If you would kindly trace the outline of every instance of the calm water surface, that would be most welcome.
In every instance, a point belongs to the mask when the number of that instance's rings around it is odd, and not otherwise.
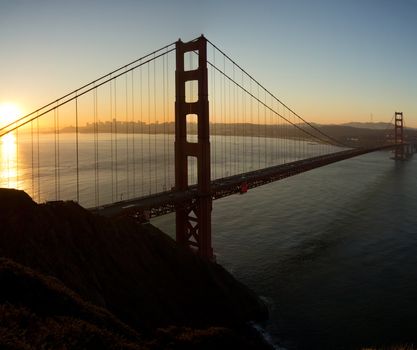
[[[362,346],[415,343],[417,338],[417,157],[406,162],[396,162],[390,159],[390,153],[378,152],[327,166],[250,191],[244,195],[235,195],[215,202],[213,213],[214,248],[219,262],[269,303],[270,319],[265,326],[278,348],[297,349],[322,349],[357,348]],[[173,232],[173,215],[154,219],[154,224],[168,232]]]
[[[279,348],[294,349],[333,349],[417,342],[417,184],[417,155],[408,162],[396,162],[390,159],[391,153],[378,152],[337,163],[252,190],[244,195],[236,195],[215,201],[213,212],[213,239],[217,261],[268,302],[270,309],[270,319],[264,326]],[[99,187],[94,187],[94,143],[89,135],[80,135],[80,202],[86,207],[95,205],[99,193],[100,202],[126,199],[125,193],[131,192],[135,195],[147,194],[147,187],[156,192],[172,187],[173,172],[159,163],[168,158],[168,164],[173,164],[173,150],[160,135],[153,140],[147,135],[136,135],[118,136],[117,147],[120,164],[118,183],[116,188],[113,161],[116,145],[107,135],[101,135],[98,151],[99,165]],[[21,187],[39,201],[56,198],[58,191],[64,199],[75,198],[74,138],[69,135],[60,135],[60,159],[56,158],[56,148],[52,147],[53,136],[43,136],[37,148],[21,135],[18,148],[13,147],[14,139],[1,143],[1,186]],[[291,160],[288,155],[300,149],[304,156],[313,155],[320,146],[273,139],[259,140],[247,138],[237,140],[215,136],[212,140],[213,178]],[[168,215],[153,220],[154,224],[170,234],[174,232],[174,216]],[[250,163],[259,154],[265,154],[262,164]],[[140,151],[127,153],[125,147],[141,146]],[[55,165],[58,159],[60,166],[58,184]],[[230,153],[226,167],[223,159]],[[246,153],[250,148],[254,154]]]

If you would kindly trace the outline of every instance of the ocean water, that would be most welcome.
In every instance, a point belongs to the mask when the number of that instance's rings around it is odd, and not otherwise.
[[[85,207],[89,208],[166,191],[175,185],[174,166],[174,134],[117,134],[101,133],[96,135],[88,133],[81,133],[77,136],[73,133],[61,133],[57,135],[50,133],[31,133],[27,131],[8,135],[0,139],[0,187],[9,187],[23,189],[38,202],[53,200],[75,200]],[[233,136],[211,136],[211,178],[216,179],[323,154],[343,150],[339,147],[300,140],[287,140],[276,138]],[[197,162],[195,157],[189,157],[188,162],[189,184],[195,184],[197,180]],[[196,135],[188,135],[189,141],[196,142]]]
[[[224,266],[238,279],[252,289],[269,304],[270,318],[263,326],[277,347],[288,349],[342,349],[417,343],[417,156],[405,162],[392,161],[390,152],[377,152],[330,165],[252,190],[244,195],[237,195],[215,201],[213,211],[213,243],[218,262]],[[173,233],[173,214],[152,220],[154,224],[167,232]]]
[[[377,152],[330,165],[251,190],[243,195],[236,195],[215,201],[213,207],[213,245],[218,262],[265,300],[270,308],[270,318],[262,327],[278,349],[330,349],[359,348],[373,345],[410,344],[417,341],[417,155],[405,162],[392,161],[390,152]],[[173,185],[173,158],[172,135],[166,139],[157,134],[153,139],[148,135],[118,135],[117,140],[99,134],[97,175],[94,166],[95,143],[91,135],[80,135],[79,156],[79,198],[82,205],[89,208],[99,202],[126,199],[127,195],[140,195],[167,189]],[[0,156],[0,186],[22,188],[39,201],[59,199],[76,199],[76,183],[74,135],[60,135],[59,156],[54,143],[54,135],[40,135],[40,142],[33,145],[31,136],[19,135],[18,139],[2,140]],[[291,160],[297,149],[300,156],[313,156],[320,146],[306,142],[284,141],[279,139],[235,138],[214,136],[212,140],[212,177],[219,177]],[[174,232],[174,216],[170,214],[151,221],[171,236]],[[168,166],[161,165],[163,160],[168,160]],[[93,183],[98,174],[98,187]],[[55,166],[58,162],[60,167],[57,173]],[[191,178],[196,177],[190,168]],[[115,157],[120,162],[115,167]]]

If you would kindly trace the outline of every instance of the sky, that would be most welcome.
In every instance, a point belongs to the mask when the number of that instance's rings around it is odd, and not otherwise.
[[[402,111],[407,126],[417,126],[417,0],[315,0],[259,0],[255,1],[217,0],[149,0],[64,0],[0,0],[0,103],[14,103],[27,113],[116,68],[180,38],[187,41],[203,34],[224,51],[275,95],[308,121],[320,123],[332,123],[381,121],[389,122],[395,111]]]

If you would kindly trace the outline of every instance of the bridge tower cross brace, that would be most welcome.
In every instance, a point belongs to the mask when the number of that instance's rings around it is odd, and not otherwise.
[[[202,36],[195,40],[185,43],[180,40],[176,42],[176,74],[175,82],[176,90],[175,113],[175,186],[178,191],[189,191],[188,166],[188,157],[195,157],[197,161],[197,198],[185,204],[177,205],[176,210],[176,239],[178,243],[196,250],[200,256],[211,260],[213,256],[211,237],[211,215],[212,207],[210,169],[209,111],[208,92],[207,51],[207,40]],[[187,117],[191,115],[197,115],[197,142],[187,142]],[[190,81],[195,81],[198,85],[198,101],[186,102],[186,83]],[[198,54],[198,69],[185,70],[184,63],[184,55],[189,52]]]
[[[403,113],[401,112],[395,112],[395,133],[394,131],[395,139],[395,144],[402,144],[404,143],[403,122]],[[403,145],[395,148],[395,152],[394,159],[397,160],[404,160],[405,158],[404,146]]]

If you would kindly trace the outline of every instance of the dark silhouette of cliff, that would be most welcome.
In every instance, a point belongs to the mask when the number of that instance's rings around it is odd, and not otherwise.
[[[19,330],[25,324],[43,330],[45,337],[35,338],[42,344],[43,339],[67,342],[69,348],[77,348],[74,342],[92,338],[91,343],[80,344],[85,348],[104,348],[93,344],[106,344],[107,348],[209,348],[222,345],[252,349],[264,346],[252,335],[246,336],[246,321],[266,319],[267,315],[266,307],[250,290],[237,281],[219,265],[202,260],[187,250],[177,246],[175,242],[150,224],[139,225],[129,220],[112,220],[94,215],[73,202],[54,202],[37,205],[22,191],[0,189],[0,258],[0,320],[0,339],[3,331],[9,334],[7,339],[18,338]],[[13,324],[9,318],[25,320],[17,322],[13,332],[3,325]]]
[[[27,349],[43,347],[48,348],[56,348],[58,344],[65,345],[73,348],[130,349],[144,349],[140,335],[124,324],[106,310],[86,302],[56,279],[44,276],[28,268],[4,258],[0,258],[0,349]]]

